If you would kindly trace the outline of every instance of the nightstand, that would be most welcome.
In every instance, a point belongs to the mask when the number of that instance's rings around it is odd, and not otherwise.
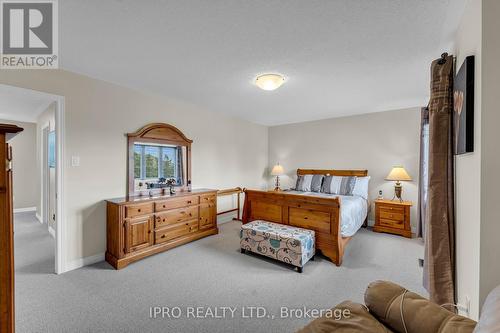
[[[373,228],[374,232],[384,232],[396,234],[406,237],[411,238],[410,213],[410,207],[412,206],[412,202],[406,201],[401,202],[397,201],[376,199],[375,202],[375,224]]]

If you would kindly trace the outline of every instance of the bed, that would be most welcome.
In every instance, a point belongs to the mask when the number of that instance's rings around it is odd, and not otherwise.
[[[368,199],[356,196],[347,196],[330,194],[319,192],[279,191],[245,190],[245,201],[243,211],[243,224],[256,220],[262,220],[314,230],[316,234],[316,249],[320,251],[339,267],[342,263],[344,250],[348,242],[366,221],[369,208]],[[365,177],[369,174],[367,170],[329,170],[297,169],[297,175],[322,175]]]

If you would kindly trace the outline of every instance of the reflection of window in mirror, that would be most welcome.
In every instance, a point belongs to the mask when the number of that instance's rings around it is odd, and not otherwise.
[[[159,183],[159,179],[175,179],[175,186],[183,186],[184,177],[183,176],[183,165],[185,164],[183,151],[183,147],[179,146],[145,143],[134,143],[134,171],[135,187],[137,191],[148,187],[153,188],[163,187]]]
[[[170,193],[174,192],[171,186],[175,186],[177,191],[189,191],[191,182],[191,148],[192,140],[188,139],[181,131],[172,125],[160,123],[154,123],[145,126],[134,133],[127,133],[128,161],[128,191],[129,195],[163,195],[169,192],[164,190],[170,188]]]

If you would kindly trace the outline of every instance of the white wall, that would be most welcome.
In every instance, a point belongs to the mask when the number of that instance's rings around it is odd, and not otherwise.
[[[376,199],[378,190],[382,189],[385,198],[392,199],[394,192],[394,183],[383,180],[394,165],[403,165],[415,181],[403,183],[403,199],[414,201],[414,205],[411,210],[411,224],[416,226],[416,210],[418,194],[417,190],[420,132],[420,108],[408,109],[329,119],[318,121],[271,127],[269,131],[269,160],[270,166],[278,162],[285,168],[286,176],[282,177],[282,184],[284,188],[293,186],[296,179],[296,168],[333,169],[367,169],[371,177],[370,188],[370,200]]]
[[[456,229],[456,286],[458,303],[465,305],[467,297],[471,303],[470,317],[477,319],[479,314],[479,259],[480,237],[480,226],[481,214],[480,210],[481,196],[480,190],[481,182],[481,72],[482,67],[481,60],[481,0],[469,0],[466,6],[463,17],[456,35],[455,48],[455,54],[457,58],[457,72],[466,56],[475,55],[475,87],[474,152],[456,156],[455,163],[456,174],[455,189],[456,200],[455,205],[456,215],[455,219]]]
[[[166,122],[178,127],[194,142],[192,149],[193,165],[192,169],[193,187],[227,188],[236,186],[260,188],[265,185],[264,172],[267,165],[268,131],[266,127],[232,118],[179,101],[148,94],[61,70],[2,71],[0,83],[37,90],[65,97],[65,159],[63,163],[66,213],[65,220],[68,248],[65,255],[68,262],[77,261],[82,258],[104,253],[106,247],[105,214],[105,199],[122,196],[126,193],[126,140],[125,133],[132,132],[151,122]],[[70,167],[71,156],[80,156],[80,167]]]
[[[480,264],[480,302],[482,303],[490,291],[500,283],[500,240],[500,211],[498,207],[498,195],[500,187],[500,178],[498,174],[500,170],[500,133],[498,127],[500,123],[499,98],[500,86],[500,41],[499,37],[500,25],[500,0],[484,0],[482,11],[483,16],[482,21],[483,36],[482,49],[482,65],[484,69],[482,76],[482,85],[481,96],[482,100],[481,121],[481,240],[480,251],[481,255]]]
[[[0,120],[0,123],[14,124],[24,129],[23,131],[13,138],[10,142],[13,152],[13,198],[14,209],[20,209],[36,207],[39,197],[37,190],[38,175],[36,171],[36,124],[32,123],[12,121],[8,120]]]

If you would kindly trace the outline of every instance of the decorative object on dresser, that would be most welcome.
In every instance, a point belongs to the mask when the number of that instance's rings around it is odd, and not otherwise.
[[[5,124],[0,124],[0,332],[11,333],[15,331],[14,299],[14,239],[13,235],[14,231],[13,222],[12,169],[12,150],[7,142],[23,129],[15,125]]]
[[[315,231],[316,242],[315,247],[334,262],[337,266],[341,265],[345,246],[352,236],[345,237],[342,235],[340,218],[341,204],[340,196],[328,194],[318,195],[306,195],[297,193],[255,190],[245,190],[245,200],[243,212],[243,224],[257,220],[261,220],[308,229]],[[329,170],[297,169],[297,176],[312,175],[327,175],[349,177],[367,177],[368,170]]]
[[[373,230],[377,232],[384,232],[396,234],[411,238],[410,212],[411,202],[407,201],[397,201],[376,199],[375,202],[375,223]]]
[[[278,164],[274,166],[271,172],[271,175],[276,177],[275,188],[274,190],[277,191],[281,191],[280,184],[280,179],[279,177],[284,174],[284,170],[282,166],[278,163]]]
[[[386,180],[392,181],[396,181],[395,186],[395,193],[393,199],[393,201],[396,197],[401,202],[403,202],[402,197],[402,185],[400,181],[411,181],[412,179],[404,168],[405,167],[399,166],[394,166],[393,168],[386,178]]]
[[[217,190],[199,189],[191,192],[185,191],[170,195],[154,197],[132,197],[107,200],[107,242],[106,261],[116,269],[120,269],[137,260],[204,237],[218,233],[216,218],[216,200]]]
[[[135,133],[128,134],[128,197],[107,200],[107,242],[106,261],[117,269],[123,268],[130,263],[146,257],[218,232],[217,223],[217,190],[205,189],[191,190],[191,141],[180,130],[170,124],[154,123],[144,127]],[[142,188],[144,183],[148,185],[145,192]]]

